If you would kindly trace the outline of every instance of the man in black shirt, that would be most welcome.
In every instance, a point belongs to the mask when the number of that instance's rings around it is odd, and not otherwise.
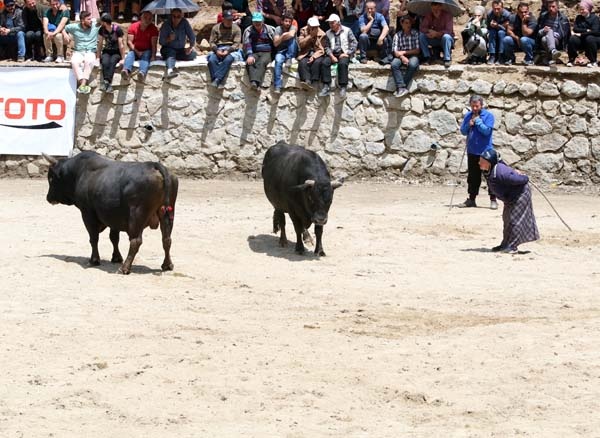
[[[23,19],[25,31],[26,49],[26,58],[33,60],[40,61],[44,59],[45,53],[43,38],[43,34],[44,34],[42,21],[48,8],[49,7],[37,2],[37,0],[26,0],[24,9],[23,10]]]

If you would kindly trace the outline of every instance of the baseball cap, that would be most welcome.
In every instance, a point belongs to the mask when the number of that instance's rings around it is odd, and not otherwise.
[[[222,17],[223,19],[232,20],[233,20],[234,16],[232,11],[230,10],[225,10],[224,12],[223,10]]]
[[[308,26],[315,27],[319,27],[320,25],[319,21],[317,17],[313,16],[308,19]]]
[[[5,0],[4,3],[5,7],[6,6],[14,5],[15,4],[15,0]]]
[[[260,12],[253,12],[252,15],[252,22],[260,22],[264,21],[263,14]]]
[[[331,14],[327,20],[329,22],[340,22],[340,17],[336,14]]]

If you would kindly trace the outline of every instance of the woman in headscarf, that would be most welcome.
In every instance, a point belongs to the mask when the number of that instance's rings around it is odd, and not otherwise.
[[[501,244],[491,249],[494,253],[500,251],[512,254],[517,253],[520,244],[537,240],[540,238],[533,210],[531,193],[528,176],[500,161],[495,150],[489,147],[480,155],[479,165],[487,180],[489,191],[504,203],[503,218],[503,238]]]
[[[583,50],[589,62],[586,66],[591,67],[597,67],[597,53],[600,42],[600,20],[596,14],[592,12],[593,8],[593,0],[582,0],[579,4],[579,15],[576,16],[571,37],[568,42],[568,62],[567,66],[571,66],[575,63],[575,59],[579,51]]]
[[[485,9],[482,5],[478,5],[473,8],[472,15],[461,34],[463,41],[463,51],[467,56],[466,63],[475,64],[485,63],[487,52],[487,40],[486,40],[488,31],[486,26]]]

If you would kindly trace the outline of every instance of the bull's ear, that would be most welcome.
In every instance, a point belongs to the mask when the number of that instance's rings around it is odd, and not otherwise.
[[[42,152],[42,154],[41,154],[49,163],[49,164],[53,165],[57,164],[58,161],[54,158]]]
[[[291,192],[292,191],[301,191],[306,189],[307,188],[312,187],[315,185],[315,181],[313,180],[307,180],[302,184],[290,187]]]
[[[331,186],[333,190],[334,190],[342,186],[343,184],[343,179],[339,179],[331,182]]]

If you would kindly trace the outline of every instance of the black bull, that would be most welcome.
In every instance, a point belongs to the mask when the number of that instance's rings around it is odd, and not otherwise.
[[[328,212],[332,202],[334,190],[342,185],[342,181],[331,181],[330,175],[324,162],[315,152],[307,150],[300,146],[289,145],[281,141],[268,149],[263,160],[262,173],[265,193],[274,208],[273,223],[273,233],[281,232],[279,243],[281,247],[287,245],[287,239],[285,231],[285,217],[284,213],[288,213],[293,223],[297,239],[295,249],[298,254],[303,254],[305,250],[302,237],[313,222],[316,239],[315,254],[325,256],[322,244],[323,227],[328,219]]]
[[[90,264],[99,266],[100,260],[98,249],[99,233],[110,227],[110,239],[113,245],[112,263],[122,263],[119,272],[129,275],[133,261],[142,243],[142,232],[147,227],[154,229],[160,226],[165,257],[161,267],[165,270],[173,270],[173,264],[170,257],[171,235],[173,225],[175,204],[178,190],[178,178],[170,174],[162,164],[153,162],[138,163],[113,161],[94,152],[86,151],[71,158],[57,160],[44,154],[50,165],[48,175],[49,189],[46,200],[52,204],[75,205],[81,212],[82,218],[89,235],[92,248]],[[120,231],[127,232],[130,242],[128,254],[124,262],[118,247]]]

